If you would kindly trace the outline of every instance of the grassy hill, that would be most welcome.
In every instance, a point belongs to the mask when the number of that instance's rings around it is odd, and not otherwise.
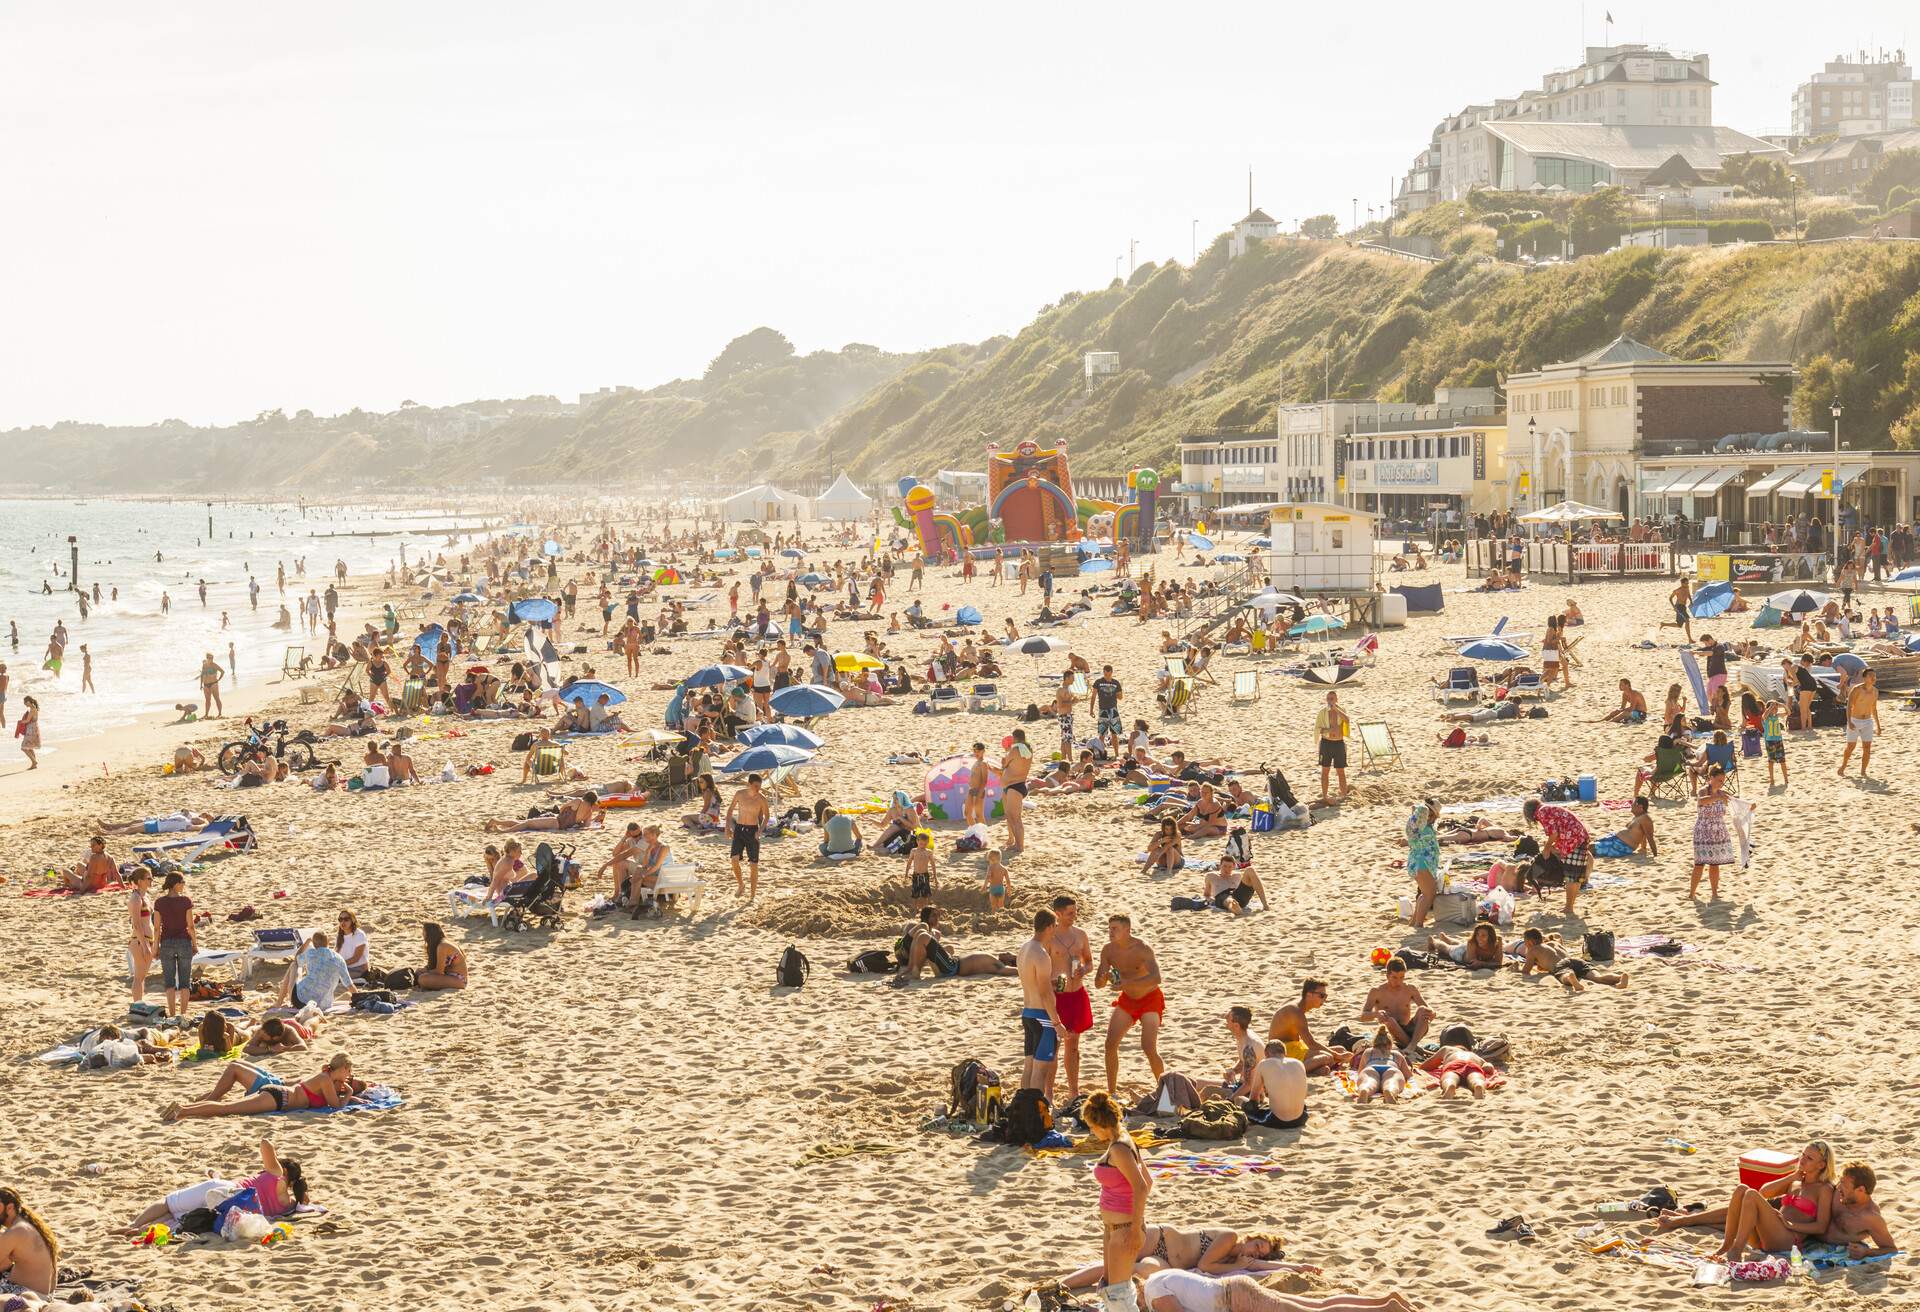
[[[1789,359],[1804,370],[1794,419],[1821,428],[1830,400],[1841,400],[1856,440],[1920,441],[1920,245],[1846,242],[1623,251],[1527,269],[1487,258],[1496,238],[1536,221],[1453,205],[1434,207],[1402,230],[1432,238],[1449,258],[1421,264],[1333,242],[1278,240],[1230,261],[1222,237],[1192,267],[1147,265],[1101,291],[1065,294],[1014,336],[902,355],[862,345],[798,356],[778,333],[759,328],[728,345],[702,378],[617,394],[570,414],[549,397],[321,418],[272,413],[226,429],[198,429],[175,423],[123,430],[71,424],[2,435],[16,482],[109,489],[181,487],[210,479],[234,489],[574,482],[609,487],[660,477],[806,480],[839,465],[871,479],[978,465],[987,441],[1070,442],[1076,469],[1095,474],[1169,462],[1182,433],[1220,429],[1269,429],[1275,404],[1330,395],[1424,402],[1438,385],[1474,385],[1579,354],[1625,332],[1684,358]],[[1118,351],[1122,371],[1086,390],[1081,357],[1089,350]],[[486,432],[447,435],[462,410],[509,416]]]

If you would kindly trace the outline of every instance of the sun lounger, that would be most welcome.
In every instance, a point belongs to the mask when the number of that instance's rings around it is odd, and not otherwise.
[[[303,948],[317,934],[324,932],[319,926],[299,929],[257,929],[253,931],[254,944],[241,954],[243,977],[250,980],[254,966],[264,964],[292,963]]]
[[[1544,699],[1547,689],[1539,674],[1531,671],[1524,671],[1515,675],[1507,685],[1508,699],[1517,701],[1522,698]]]
[[[929,693],[929,709],[935,712],[962,710],[963,701],[959,690],[948,682],[932,687]]]
[[[136,855],[155,855],[185,863],[198,862],[212,847],[221,846],[237,851],[251,851],[257,847],[257,841],[245,816],[217,817],[196,834],[187,834],[153,844],[135,845],[131,851]]]
[[[972,684],[968,692],[966,702],[968,711],[983,711],[988,710],[999,711],[1004,709],[1004,697],[995,683],[984,682]]]
[[[1434,696],[1445,704],[1456,698],[1464,698],[1468,700],[1479,700],[1480,686],[1477,670],[1469,667],[1452,667],[1445,682],[1434,686]]]

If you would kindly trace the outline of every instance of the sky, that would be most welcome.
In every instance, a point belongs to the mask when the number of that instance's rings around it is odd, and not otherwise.
[[[809,352],[855,341],[911,350],[1016,331],[1063,292],[1101,287],[1131,261],[1184,260],[1246,212],[1248,196],[1291,229],[1305,215],[1377,211],[1437,119],[1463,105],[1535,86],[1605,35],[1603,3],[1146,4],[614,3],[194,3],[101,3],[8,3],[0,25],[0,429],[62,420],[228,422],[273,407],[323,413],[656,383],[699,374],[729,338],[764,323]],[[1712,55],[1717,121],[1755,134],[1787,129],[1792,87],[1844,49],[1905,46],[1915,10],[1895,0],[1851,0],[1830,10],[1765,0],[1737,7],[1681,0],[1656,6],[1612,5],[1612,37]]]

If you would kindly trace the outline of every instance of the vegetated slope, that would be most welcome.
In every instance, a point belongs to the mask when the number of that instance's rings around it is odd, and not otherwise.
[[[1337,244],[1281,240],[1230,261],[1220,240],[1193,266],[1142,267],[1127,284],[1061,298],[988,359],[945,378],[945,390],[916,405],[933,375],[902,374],[824,427],[839,460],[862,473],[891,476],[961,462],[977,468],[983,437],[1070,442],[1076,469],[1097,474],[1170,461],[1180,434],[1223,428],[1269,429],[1276,403],[1339,396],[1426,402],[1438,385],[1474,385],[1581,354],[1624,332],[1682,358],[1787,359],[1805,368],[1795,418],[1810,421],[1838,394],[1854,432],[1910,444],[1920,436],[1920,247],[1883,243],[1737,246],[1692,250],[1633,249],[1528,270],[1475,255],[1485,229],[1462,220],[1453,234],[1468,252],[1431,265]],[[1082,364],[1085,351],[1118,351],[1122,371],[1087,391]]]

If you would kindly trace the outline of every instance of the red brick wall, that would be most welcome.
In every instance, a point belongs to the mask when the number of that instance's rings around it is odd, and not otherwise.
[[[1731,433],[1766,433],[1788,429],[1786,398],[1763,384],[1726,386],[1672,386],[1642,387],[1639,391],[1639,429],[1641,440],[1680,439],[1716,439]]]

